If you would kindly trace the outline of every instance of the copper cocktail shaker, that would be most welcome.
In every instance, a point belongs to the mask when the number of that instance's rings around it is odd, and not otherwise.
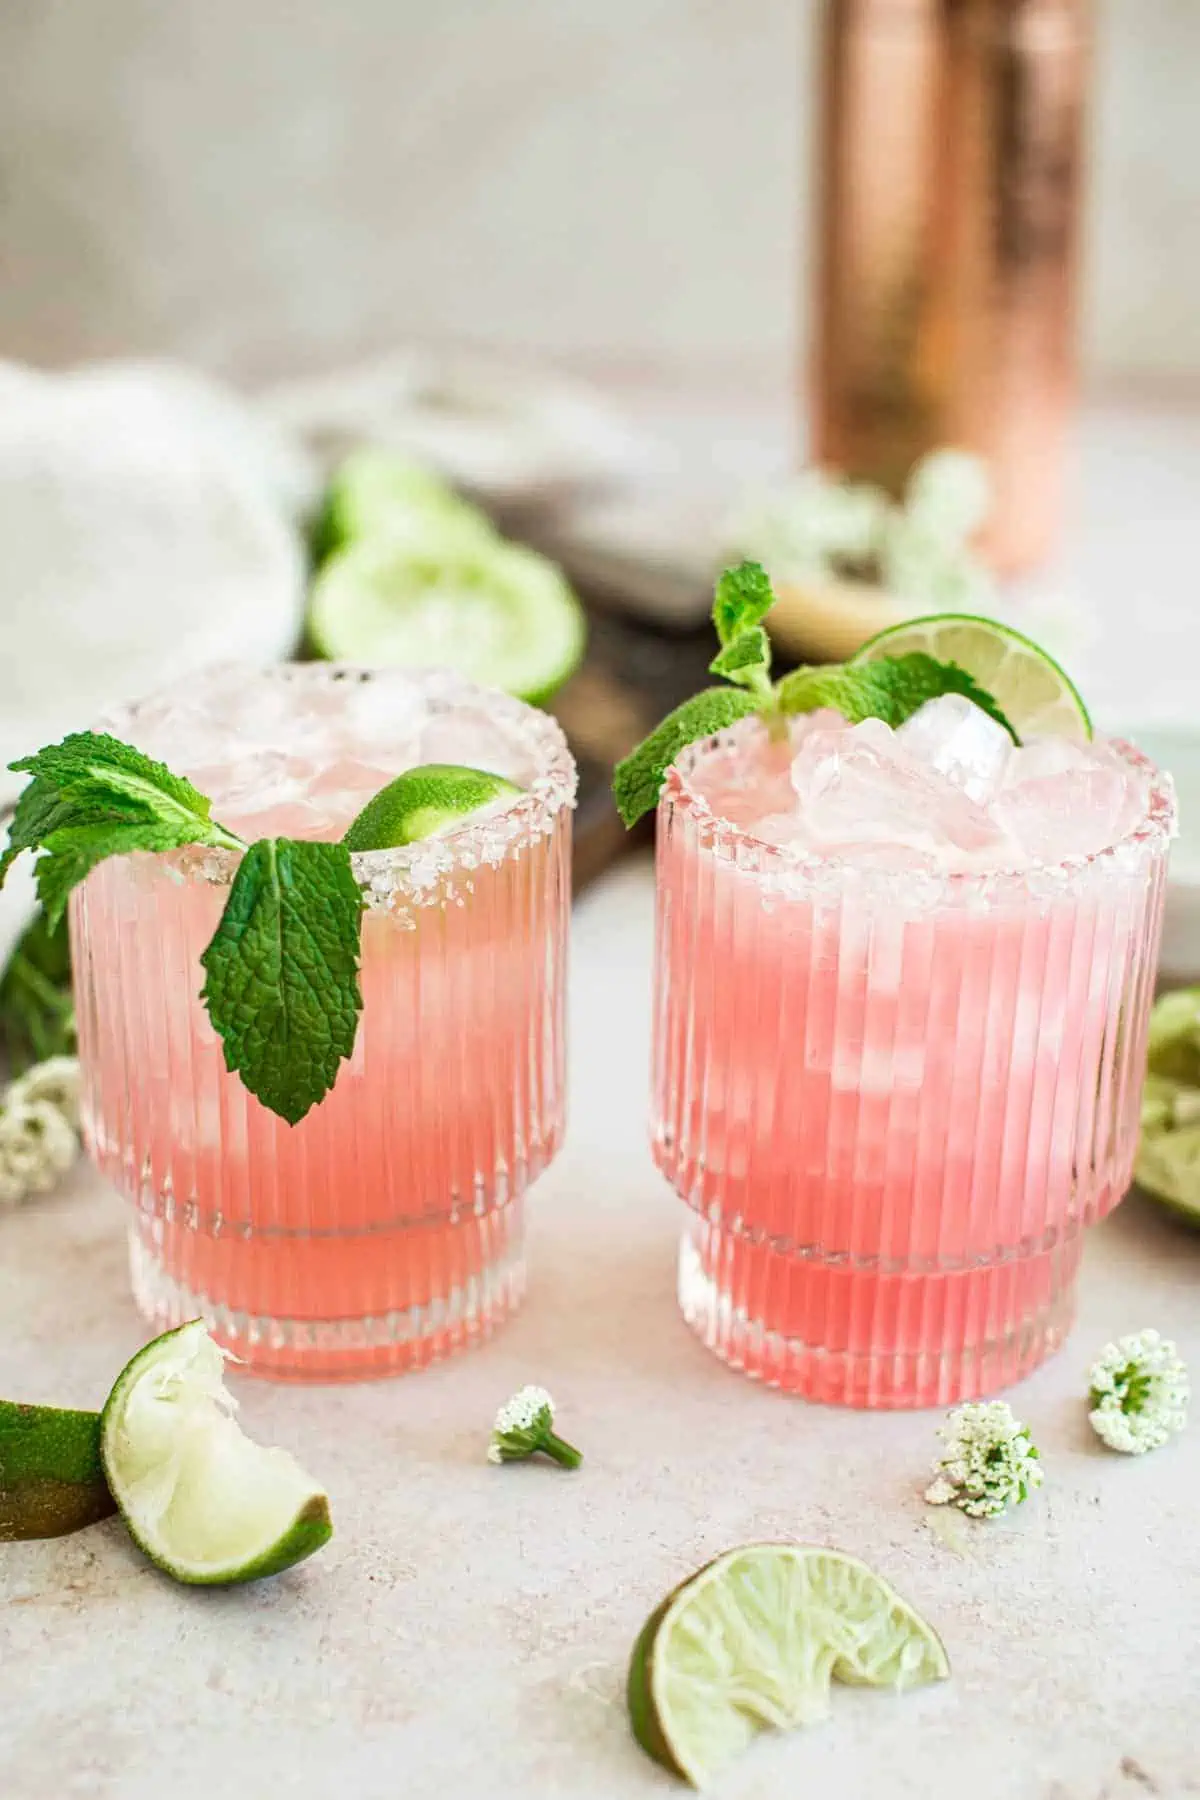
[[[915,459],[936,445],[966,447],[988,460],[995,506],[982,549],[1001,570],[1027,567],[1051,547],[1061,511],[1065,429],[1074,389],[1075,285],[1081,192],[1083,107],[1088,75],[1090,0],[828,0],[823,43],[819,238],[812,392],[814,453],[818,462],[898,491]]]

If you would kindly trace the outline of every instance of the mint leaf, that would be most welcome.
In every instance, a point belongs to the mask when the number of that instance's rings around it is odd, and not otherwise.
[[[241,841],[210,818],[210,801],[185,780],[131,746],[105,734],[81,732],[9,765],[16,772],[29,772],[32,778],[19,797],[9,832],[8,846],[0,860],[0,884],[16,855],[25,849],[44,852],[36,876],[51,924],[55,923],[73,886],[105,857],[135,851],[162,851],[193,842],[241,848]]]
[[[334,1086],[341,1061],[351,1055],[362,1003],[358,979],[362,901],[345,844],[268,837],[251,845],[238,867],[221,921],[201,960],[207,976],[201,997],[223,1042],[226,1065],[265,1106],[294,1126]]]
[[[655,807],[667,768],[685,745],[709,737],[721,729],[758,710],[758,701],[739,688],[707,689],[683,702],[614,769],[613,793],[623,821],[628,828]]]
[[[28,1067],[51,1056],[73,1054],[76,1047],[69,944],[65,926],[51,928],[44,912],[39,908],[15,945],[0,977],[0,1050],[6,1055],[12,1075],[19,1076]]]
[[[738,635],[758,625],[776,601],[766,570],[756,562],[745,561],[724,571],[717,582],[712,613],[713,622],[722,647],[729,646]]]
[[[827,707],[837,710],[853,725],[877,717],[895,729],[927,701],[949,692],[966,696],[1019,742],[1016,732],[991,695],[969,673],[952,663],[942,662],[921,651],[900,656],[861,663],[800,668],[780,680],[775,689],[778,705],[785,714],[804,713]]]
[[[711,672],[758,693],[765,698],[769,691],[769,673],[771,661],[771,645],[766,633],[761,626],[755,626],[737,634],[718,654],[708,666]]]

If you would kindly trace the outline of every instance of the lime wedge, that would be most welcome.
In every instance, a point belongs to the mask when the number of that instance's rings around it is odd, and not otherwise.
[[[340,465],[330,484],[316,537],[322,559],[344,545],[365,537],[387,537],[433,548],[492,541],[496,535],[489,519],[429,470],[387,450],[369,448],[355,452]]]
[[[370,800],[346,831],[343,841],[351,851],[381,850],[408,845],[444,831],[495,801],[520,794],[522,790],[510,781],[494,773],[455,765],[429,764],[410,769],[391,782]]]
[[[314,647],[327,659],[379,666],[448,666],[481,684],[505,690],[536,704],[544,701],[572,674],[582,655],[585,634],[582,609],[556,565],[531,550],[496,540],[436,547],[380,538],[363,538],[332,557],[318,573],[311,595],[309,631]]]
[[[1016,630],[992,620],[968,615],[940,614],[901,622],[877,634],[851,660],[856,663],[920,651],[963,669],[985,688],[1022,738],[1055,736],[1081,743],[1092,739],[1092,724],[1082,698],[1061,667],[1036,644]]]
[[[0,1541],[57,1537],[80,1529],[116,1511],[105,1477],[100,1452],[100,1414],[93,1412],[68,1410],[0,1401]]]
[[[235,1403],[223,1385],[224,1356],[198,1319],[162,1335],[140,1350],[119,1376],[101,1415],[101,1448],[109,1486],[134,1541],[159,1568],[181,1582],[202,1585],[237,1584],[280,1573],[322,1548],[332,1533],[327,1497],[286,1451],[254,1445],[241,1431],[233,1416]]]
[[[815,1722],[828,1715],[831,1681],[903,1690],[948,1677],[950,1663],[934,1630],[865,1564],[839,1552],[817,1547],[766,1543],[746,1545],[720,1556],[677,1589],[650,1618],[635,1645],[629,1673],[628,1699],[634,1735],[651,1756],[699,1788],[707,1785],[765,1729],[782,1730]]]

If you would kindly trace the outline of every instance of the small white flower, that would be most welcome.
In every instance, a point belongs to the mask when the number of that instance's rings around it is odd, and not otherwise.
[[[1107,1346],[1090,1372],[1089,1418],[1094,1430],[1107,1446],[1124,1454],[1141,1455],[1166,1443],[1171,1436],[1185,1429],[1190,1394],[1187,1372],[1174,1343],[1151,1329],[1127,1336]]]
[[[540,1413],[549,1413],[548,1423],[553,1424],[554,1404],[551,1395],[543,1388],[528,1384],[516,1392],[497,1412],[494,1427],[495,1433],[502,1435],[516,1431],[527,1431],[538,1422]]]
[[[1006,1402],[968,1403],[950,1414],[938,1433],[945,1447],[935,1464],[935,1478],[924,1494],[930,1505],[953,1504],[972,1517],[998,1517],[1011,1505],[1024,1501],[1032,1490],[1042,1485],[1044,1474],[1027,1427],[1017,1420]]]
[[[527,1459],[541,1452],[564,1467],[577,1468],[583,1459],[578,1451],[554,1432],[554,1403],[549,1393],[542,1386],[528,1385],[517,1391],[497,1412],[491,1441],[487,1454],[489,1461],[497,1464]]]
[[[0,1203],[18,1204],[33,1194],[48,1192],[63,1173],[72,1166],[78,1153],[78,1140],[62,1112],[48,1101],[36,1100],[7,1104],[0,1113]]]
[[[37,1064],[11,1085],[5,1097],[8,1106],[37,1102],[46,1102],[58,1108],[74,1132],[78,1132],[81,1078],[80,1065],[76,1057],[56,1056]]]

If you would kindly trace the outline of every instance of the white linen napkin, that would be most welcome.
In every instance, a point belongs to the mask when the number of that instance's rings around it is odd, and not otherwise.
[[[7,762],[90,722],[104,709],[219,658],[269,662],[287,654],[299,636],[304,602],[305,556],[297,519],[314,492],[315,473],[306,455],[248,405],[214,383],[172,364],[110,363],[54,375],[0,362],[0,829],[26,777],[7,772]],[[33,896],[28,873],[18,867],[0,892],[0,967],[30,914]]]

